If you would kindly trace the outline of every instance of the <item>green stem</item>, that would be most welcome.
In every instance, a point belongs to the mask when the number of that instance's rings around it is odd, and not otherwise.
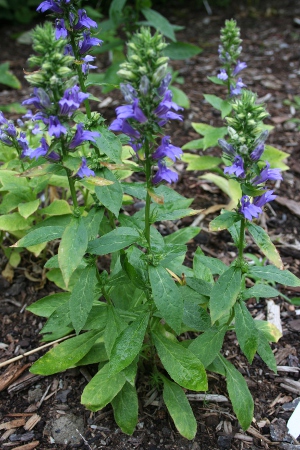
[[[246,220],[245,218],[242,218],[241,223],[240,233],[238,249],[238,258],[240,262],[241,264],[243,260],[244,242],[245,230]]]
[[[70,175],[67,169],[67,173],[70,190],[72,198],[72,200],[74,207],[74,212],[79,211],[79,208],[76,193],[75,186],[75,182],[73,178]]]
[[[147,138],[145,140],[145,157],[146,161],[145,165],[146,183],[147,191],[146,196],[145,217],[145,225],[144,234],[149,246],[149,252],[150,250],[150,244],[151,246],[150,237],[150,226],[151,228],[150,219],[150,212],[151,198],[149,192],[150,187],[151,189],[151,170],[150,149],[149,142]]]

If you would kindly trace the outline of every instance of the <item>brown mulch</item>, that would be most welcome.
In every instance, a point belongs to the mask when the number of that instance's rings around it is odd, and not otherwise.
[[[198,424],[197,436],[191,443],[179,435],[158,396],[151,398],[148,376],[139,380],[141,405],[138,427],[132,437],[121,433],[114,421],[110,406],[93,414],[80,405],[80,396],[89,376],[93,375],[94,368],[68,370],[63,373],[47,377],[29,377],[28,366],[41,355],[33,353],[12,365],[0,369],[0,388],[6,384],[0,395],[0,447],[4,449],[16,448],[31,449],[104,449],[129,450],[188,449],[197,450],[238,449],[299,448],[292,440],[281,443],[284,433],[275,433],[290,418],[291,410],[286,405],[299,396],[300,319],[296,312],[297,308],[279,298],[274,301],[280,306],[283,336],[277,344],[272,345],[278,365],[288,367],[290,371],[273,374],[256,356],[251,367],[239,350],[234,332],[227,334],[223,352],[244,376],[255,400],[255,411],[252,426],[246,433],[242,432],[229,403],[191,402]],[[300,156],[299,131],[288,119],[299,116],[299,111],[293,112],[283,101],[299,94],[300,58],[299,54],[300,28],[293,19],[300,18],[300,6],[294,1],[261,3],[260,9],[250,6],[224,9],[213,8],[213,15],[209,16],[202,10],[174,9],[170,12],[162,11],[172,23],[186,25],[185,29],[178,33],[178,39],[196,44],[203,48],[202,53],[188,61],[176,61],[171,64],[184,78],[183,89],[190,98],[191,108],[185,112],[185,121],[181,124],[171,125],[168,131],[174,144],[180,146],[199,137],[191,126],[191,122],[203,122],[213,125],[222,125],[221,116],[204,101],[203,93],[221,95],[221,88],[211,83],[206,76],[216,75],[219,65],[217,54],[220,29],[226,19],[235,18],[240,26],[243,43],[242,60],[247,62],[248,67],[243,74],[243,80],[266,104],[271,117],[267,122],[275,127],[267,142],[290,154],[287,163],[291,169],[284,173],[284,180],[275,190],[283,200],[272,203],[262,220],[278,249],[286,268],[300,277],[299,211],[300,197]],[[45,282],[41,259],[25,254],[20,266],[15,271],[12,283],[0,276],[0,363],[41,346],[39,332],[44,320],[26,311],[26,306],[56,290],[55,286]],[[21,30],[18,26],[5,25],[0,28],[1,61],[9,61],[12,70],[22,82],[22,90],[14,91],[0,85],[0,104],[7,104],[29,98],[30,90],[22,75],[31,50],[29,46],[17,43],[12,37]],[[224,194],[213,185],[199,179],[200,172],[185,171],[185,166],[179,162],[180,179],[176,187],[181,194],[194,198],[193,208],[200,209],[228,202]],[[202,231],[190,246],[188,259],[198,245],[210,256],[217,256],[227,263],[233,258],[235,250],[228,232],[208,233],[208,224],[214,215],[210,215],[201,222]],[[71,414],[83,420],[72,444],[55,444],[51,422]],[[114,116],[114,108],[122,101],[118,91],[104,95],[95,88],[95,94],[102,101],[110,97],[109,106],[99,109],[109,122]],[[209,377],[209,393],[228,396],[224,380],[218,374]],[[266,301],[249,302],[248,306],[254,317],[266,315]],[[300,289],[282,288],[282,292],[289,297],[300,297]],[[99,71],[108,66],[107,56],[103,56],[97,60]],[[261,256],[249,237],[247,251]],[[195,218],[182,220],[181,225],[189,226]],[[6,259],[1,255],[1,269],[5,269]],[[29,278],[31,273],[36,279],[36,283]],[[294,392],[291,388],[294,381]]]

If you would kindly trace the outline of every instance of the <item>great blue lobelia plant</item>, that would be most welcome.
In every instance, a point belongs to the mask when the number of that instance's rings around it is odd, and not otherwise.
[[[144,173],[144,182],[119,182],[118,170],[124,167],[121,158],[107,142],[121,142],[104,128],[99,117],[87,108],[87,116],[78,111],[81,102],[89,99],[84,85],[83,56],[93,39],[86,30],[91,24],[84,10],[76,10],[74,1],[43,1],[38,10],[51,10],[56,16],[56,26],[70,41],[78,76],[47,78],[43,70],[27,76],[36,88],[30,101],[38,110],[34,117],[42,122],[44,135],[38,148],[27,149],[25,157],[44,163],[47,173],[58,170],[62,180],[67,181],[73,203],[71,212],[53,220],[48,219],[37,225],[15,244],[17,248],[61,238],[58,251],[45,265],[59,277],[66,291],[45,297],[28,307],[29,311],[48,319],[42,330],[43,340],[50,341],[70,334],[75,330],[76,335],[52,349],[32,365],[31,372],[48,376],[75,366],[97,364],[97,372],[82,392],[82,402],[89,410],[98,411],[111,402],[116,422],[125,433],[132,434],[138,421],[138,401],[137,386],[143,376],[162,394],[166,406],[179,432],[188,439],[193,439],[197,430],[197,424],[184,390],[208,391],[207,370],[224,375],[234,410],[243,429],[250,427],[253,415],[253,400],[243,376],[221,353],[226,331],[235,330],[242,351],[251,363],[256,351],[272,370],[276,371],[276,363],[269,342],[277,341],[280,335],[276,327],[264,321],[253,320],[244,302],[260,290],[259,278],[294,286],[300,286],[300,280],[289,272],[281,270],[280,258],[265,232],[251,221],[273,195],[265,186],[266,181],[280,178],[279,172],[258,164],[258,147],[265,137],[257,125],[241,111],[251,111],[261,121],[264,107],[257,108],[252,94],[246,93],[235,107],[230,124],[231,142],[221,142],[230,164],[226,170],[237,178],[245,192],[236,211],[225,212],[211,222],[211,230],[229,229],[238,248],[238,257],[228,266],[218,259],[206,257],[199,247],[194,255],[192,268],[185,266],[186,243],[199,232],[199,228],[183,228],[163,238],[154,224],[163,220],[174,220],[196,212],[188,208],[191,202],[163,183],[177,181],[177,174],[167,166],[183,153],[163,131],[168,120],[183,120],[168,88],[170,80],[166,57],[162,55],[165,44],[161,35],[143,28],[130,40],[128,57],[119,74],[124,80],[120,87],[126,103],[116,109],[117,117],[110,126],[110,130],[123,133],[120,138],[130,145],[134,169]],[[246,227],[274,265],[256,268],[248,266],[243,256],[244,234]],[[131,215],[122,210],[123,194],[142,200],[145,207]],[[79,200],[77,186],[89,191]],[[264,290],[264,297],[278,295],[276,290]],[[46,65],[47,53],[44,45],[40,49]],[[247,278],[254,279],[254,285],[248,289]],[[40,28],[40,39],[42,43],[43,34]]]

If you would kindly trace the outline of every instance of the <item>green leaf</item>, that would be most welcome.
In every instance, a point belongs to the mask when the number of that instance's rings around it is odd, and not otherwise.
[[[116,421],[117,425],[121,428],[122,432],[130,435],[133,433],[138,421],[138,398],[136,388],[129,383],[127,381],[119,392],[114,398],[111,403],[113,408],[115,421]]]
[[[70,317],[75,330],[77,334],[81,331],[86,321],[93,304],[95,289],[97,281],[95,266],[87,266],[81,273],[78,280],[73,289],[71,294],[69,306],[70,310]]]
[[[14,114],[25,114],[27,110],[26,108],[19,103],[17,102],[13,102],[13,103],[6,105],[0,105],[0,109],[2,112],[6,112]]]
[[[159,265],[157,267],[149,266],[149,275],[152,292],[155,304],[165,320],[174,330],[178,334],[180,334],[181,325],[183,314],[183,301],[179,289],[166,270],[166,269]]]
[[[182,161],[188,163],[187,170],[193,170],[202,171],[214,168],[218,166],[222,161],[222,159],[217,157],[209,156],[202,156],[191,154],[186,153],[182,155]]]
[[[92,240],[96,239],[99,233],[100,224],[101,224],[104,214],[104,208],[100,207],[102,208],[93,208],[91,209],[86,217],[83,217],[83,221],[88,234],[88,240]]]
[[[41,211],[42,213],[50,216],[54,216],[67,214],[71,214],[71,208],[69,204],[69,203],[64,200],[60,200],[58,199],[53,201],[50,205],[45,208],[44,207]]]
[[[164,376],[163,381],[164,385],[163,394],[163,398],[169,412],[179,433],[186,438],[191,440],[195,437],[197,429],[197,423],[195,418],[191,407],[181,387],[174,383],[168,380]]]
[[[196,130],[195,131],[204,136],[204,150],[205,150],[210,147],[213,147],[218,145],[218,140],[224,137],[227,133],[227,127],[214,127],[210,125],[203,123],[192,123],[192,127]]]
[[[123,387],[126,381],[125,375],[122,372],[112,375],[109,369],[109,362],[97,373],[87,385],[83,391],[81,399],[81,403],[88,409],[93,411],[97,411],[105,407],[109,403],[113,400],[113,399]]]
[[[68,301],[66,302],[62,302],[62,304],[56,308],[50,316],[40,333],[44,335],[42,341],[52,341],[60,338],[70,333],[73,329],[70,319],[69,308]]]
[[[255,320],[255,325],[259,332],[259,334],[263,334],[266,339],[270,342],[278,342],[278,341],[282,336],[282,334],[275,325],[269,322],[260,320]]]
[[[226,271],[228,268],[228,266],[220,260],[216,258],[205,256],[204,254],[200,254],[200,248],[198,248],[195,254],[194,258],[194,260],[196,255],[197,261],[198,261],[202,263],[210,270],[213,275],[217,274],[219,275]]]
[[[30,202],[24,203],[19,204],[18,207],[19,213],[26,219],[38,209],[40,202],[39,198]]]
[[[87,231],[84,225],[84,223],[81,217],[77,218],[73,217],[63,233],[60,245],[58,251],[58,259],[63,278],[67,287],[71,276],[76,269],[79,265],[87,249],[88,241]]]
[[[110,373],[115,374],[123,370],[125,367],[129,366],[141,350],[145,334],[148,324],[149,314],[144,314],[133,322],[126,328],[123,331],[117,338],[111,352],[110,363],[109,361],[110,369]]]
[[[227,388],[229,395],[231,401],[233,406],[234,411],[244,431],[248,429],[251,424],[253,417],[254,405],[252,396],[248,388],[247,384],[245,380],[239,371],[228,361],[222,356],[220,356],[222,362],[225,368],[226,372],[226,376]]]
[[[30,371],[32,373],[44,375],[49,375],[63,371],[72,366],[86,355],[101,334],[98,330],[93,330],[67,340],[61,343],[52,349],[32,365]]]
[[[132,244],[138,240],[139,234],[135,229],[127,227],[121,227],[115,229],[101,237],[97,239],[90,241],[88,245],[88,252],[97,255],[105,255],[122,249]]]
[[[149,8],[142,8],[141,11],[149,23],[150,26],[152,26],[162,33],[162,34],[170,39],[174,42],[176,42],[176,40],[174,32],[173,27],[167,19],[159,13]]]
[[[250,222],[247,222],[247,228],[249,232],[260,249],[275,266],[280,269],[283,269],[283,263],[277,250],[275,246],[272,242],[269,236],[265,230],[259,226],[254,224]]]
[[[246,300],[250,298],[265,298],[276,297],[280,295],[281,294],[279,291],[272,287],[268,285],[260,283],[256,283],[252,288],[247,289],[242,292],[242,300]]]
[[[37,301],[26,308],[29,311],[38,316],[49,318],[54,311],[59,307],[69,301],[70,297],[70,293],[66,292],[62,292],[50,295],[43,298]]]
[[[196,278],[206,281],[210,283],[213,283],[214,279],[213,280],[213,275],[210,269],[203,261],[203,253],[199,246],[194,254],[193,263],[193,271]]]
[[[172,101],[176,103],[178,105],[186,109],[189,109],[190,107],[190,102],[188,97],[184,92],[183,90],[174,86],[170,86],[169,88],[171,91],[173,95]]]
[[[95,193],[97,197],[103,205],[117,217],[118,217],[122,205],[123,195],[123,191],[121,185],[117,179],[111,171],[107,169],[103,169],[103,176],[109,180],[114,182],[113,184],[106,186],[95,186]]]
[[[188,348],[193,353],[200,359],[206,369],[214,360],[219,353],[222,347],[224,339],[225,333],[228,327],[224,326],[220,328],[213,327],[207,330],[202,334],[192,341]]]
[[[15,232],[13,231],[28,229],[30,225],[29,224],[27,220],[21,215],[17,212],[16,212],[9,214],[0,216],[0,230],[11,232]]]
[[[200,294],[208,297],[211,295],[212,287],[211,283],[208,282],[204,280],[196,278],[187,277],[186,280],[186,282],[187,286],[188,286]]]
[[[121,163],[122,145],[120,139],[113,133],[104,126],[99,126],[92,131],[100,132],[101,136],[95,138],[97,148],[111,159],[114,163]]]
[[[76,363],[76,366],[80,367],[80,366],[93,364],[101,362],[104,362],[108,360],[108,356],[106,352],[105,347],[103,342],[96,342],[86,355]]]
[[[207,78],[215,84],[220,85],[225,85],[225,83],[216,76],[208,76]]]
[[[205,179],[213,182],[226,194],[231,198],[234,203],[233,207],[237,204],[242,195],[242,191],[241,190],[240,185],[237,181],[232,179],[228,180],[225,178],[218,175],[212,173],[208,173],[200,177],[201,179]]]
[[[203,51],[201,48],[193,44],[185,42],[172,42],[163,50],[163,54],[171,59],[178,60],[185,60],[197,55]]]
[[[210,310],[212,323],[214,323],[229,312],[229,311],[233,306],[240,292],[241,286],[241,270],[235,267],[231,267],[221,275],[214,285],[212,289],[210,301]]]
[[[206,310],[202,307],[197,304],[194,300],[190,298],[186,298],[184,301],[184,312],[182,321],[190,330],[197,331],[203,331],[210,327],[210,317]]]
[[[265,149],[261,157],[261,161],[267,161],[270,163],[270,167],[273,168],[278,168],[282,170],[289,170],[289,166],[284,163],[283,161],[289,157],[290,155],[287,153],[274,147],[269,145],[265,145]]]
[[[104,332],[104,338],[105,348],[108,355],[110,358],[112,349],[115,343],[116,339],[127,326],[125,322],[118,313],[118,309],[113,306],[109,305],[107,307],[107,320]]]
[[[19,89],[22,87],[20,82],[17,78],[9,69],[9,64],[10,63],[7,62],[0,64],[0,83],[8,86],[14,89]]]
[[[235,329],[239,344],[243,352],[247,358],[250,363],[252,363],[255,354],[257,350],[258,342],[258,336],[257,329],[255,325],[254,321],[244,302],[237,302],[234,307],[235,317]]]
[[[176,343],[168,339],[158,332],[154,331],[152,334],[154,343],[156,347],[159,357],[165,369],[174,381],[185,388],[197,391],[205,391],[208,389],[206,372],[202,363],[189,349],[183,347],[177,341]]]
[[[164,240],[166,244],[183,244],[187,243],[197,235],[198,235],[201,230],[201,228],[197,227],[187,227],[189,228],[184,228],[180,229],[175,232],[164,237]]]
[[[220,111],[222,115],[222,119],[230,114],[232,107],[231,103],[229,101],[223,100],[219,97],[215,95],[204,94],[205,100],[215,108]]]
[[[258,335],[258,347],[257,352],[262,359],[267,365],[270,369],[277,373],[277,367],[276,360],[269,343],[263,333],[259,332]]]
[[[210,222],[209,227],[210,231],[218,231],[230,228],[233,224],[241,220],[241,219],[240,215],[234,212],[229,211],[225,211],[223,210],[219,216],[218,216]]]
[[[182,150],[196,150],[203,149],[204,147],[204,139],[202,138],[200,139],[198,139],[190,141],[183,146],[182,145]]]
[[[300,286],[300,279],[293,274],[287,270],[281,270],[276,267],[271,265],[267,265],[262,267],[258,266],[249,267],[248,275],[256,278],[260,278],[269,281],[274,281],[283,285],[291,286],[296,287]]]

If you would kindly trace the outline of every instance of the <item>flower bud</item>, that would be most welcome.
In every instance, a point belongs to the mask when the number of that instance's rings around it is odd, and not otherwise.
[[[167,74],[168,66],[167,64],[163,64],[155,71],[153,75],[153,79],[154,83],[160,83],[160,82],[165,76]]]
[[[163,56],[159,58],[158,59],[156,62],[156,66],[159,66],[164,64],[168,62],[169,61],[169,57]]]

